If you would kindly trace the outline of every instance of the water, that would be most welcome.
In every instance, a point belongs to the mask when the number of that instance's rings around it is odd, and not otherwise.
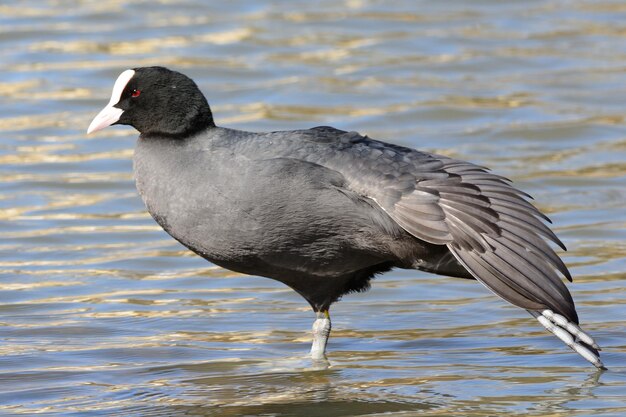
[[[385,2],[361,0],[309,2],[305,1],[158,2],[115,0],[87,2],[59,0],[0,4],[0,397],[0,415],[119,416],[360,416],[371,415],[404,416],[622,416],[626,414],[626,346],[623,321],[626,315],[626,120],[626,8],[622,3],[603,1],[507,1]],[[395,271],[377,279],[370,293],[349,296],[334,306],[329,369],[315,369],[306,358],[313,315],[301,297],[272,280],[237,275],[216,267],[187,252],[158,228],[146,213],[132,182],[131,160],[136,132],[127,127],[114,127],[87,138],[86,126],[108,100],[114,79],[126,68],[160,64],[192,75],[209,98],[218,124],[249,130],[281,130],[327,124],[379,138],[476,162],[514,179],[554,221],[554,228],[570,250],[563,255],[576,280],[570,285],[584,325],[604,346],[603,359],[611,371],[600,374],[546,332],[525,312],[504,303],[476,283],[409,271]]]

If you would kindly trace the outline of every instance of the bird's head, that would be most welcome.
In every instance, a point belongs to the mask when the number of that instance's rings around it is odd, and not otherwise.
[[[206,99],[193,80],[181,73],[162,67],[142,67],[128,70],[121,73],[114,85],[110,101],[92,121],[87,131],[88,134],[97,131],[114,124],[123,124],[133,126],[143,135],[157,135],[171,137],[184,137],[214,125],[211,111]]]

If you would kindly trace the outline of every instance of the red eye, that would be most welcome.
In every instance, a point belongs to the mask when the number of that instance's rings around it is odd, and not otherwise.
[[[136,89],[135,88],[132,92],[131,97],[135,98],[139,96],[141,93],[141,91]]]

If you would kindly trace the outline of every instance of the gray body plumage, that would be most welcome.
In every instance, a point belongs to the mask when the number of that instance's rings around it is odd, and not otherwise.
[[[470,277],[444,246],[430,244],[415,238],[405,231],[372,199],[364,196],[352,188],[343,172],[359,169],[352,157],[352,150],[324,135],[317,137],[315,129],[295,133],[277,132],[258,134],[219,128],[212,128],[184,141],[164,138],[139,138],[134,160],[137,187],[150,213],[167,232],[184,245],[213,263],[238,272],[264,276],[281,281],[300,293],[318,311],[326,309],[343,294],[367,288],[369,279],[376,273],[386,271],[395,266],[437,271],[456,276]],[[337,168],[326,167],[324,160]]]
[[[288,132],[253,133],[213,127],[183,140],[140,136],[135,156],[135,173],[138,188],[151,214],[166,231],[187,247],[214,263],[235,271],[269,277],[285,283],[301,294],[317,311],[324,310],[345,293],[365,289],[374,274],[395,267],[420,269],[440,274],[477,279],[502,298],[522,308],[538,311],[549,309],[578,323],[572,298],[556,271],[570,278],[567,269],[543,238],[562,244],[538,217],[543,217],[507,180],[473,164],[373,140],[355,133],[324,127]]]

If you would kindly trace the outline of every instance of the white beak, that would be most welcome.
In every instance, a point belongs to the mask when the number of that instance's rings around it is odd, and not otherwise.
[[[100,111],[92,121],[89,126],[87,130],[87,134],[97,131],[109,126],[114,123],[118,121],[122,114],[124,110],[111,106],[113,105],[108,105]]]
[[[133,70],[126,70],[119,76],[114,85],[110,101],[96,116],[88,127],[87,134],[100,130],[118,121],[123,113],[123,110],[113,106],[119,102],[122,94],[126,86],[135,73]]]

